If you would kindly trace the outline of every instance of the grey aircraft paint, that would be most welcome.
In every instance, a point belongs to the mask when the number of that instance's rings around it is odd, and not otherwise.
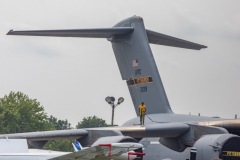
[[[149,45],[147,36],[143,22],[142,18],[138,17],[132,17],[128,19],[121,22],[113,27],[134,27],[134,31],[129,35],[118,38],[119,37],[114,37],[110,39],[114,52],[123,80],[127,80],[129,89],[135,108],[136,113],[138,113],[138,106],[143,102],[148,106],[147,111],[149,114],[154,113],[172,113],[163,85],[161,80]],[[159,97],[154,99],[150,97]]]
[[[121,127],[94,128],[86,129],[43,132],[37,132],[16,134],[0,135],[3,139],[6,135],[11,138],[27,138],[32,146],[39,147],[45,142],[50,139],[73,138],[77,138],[86,146],[99,143],[103,141],[108,143],[119,142],[130,142],[139,141],[144,145],[146,156],[142,159],[151,160],[167,159],[186,160],[194,160],[219,159],[230,160],[240,159],[240,149],[239,145],[240,141],[240,119],[228,120],[216,118],[197,116],[174,114],[171,109],[157,68],[150,48],[149,43],[190,49],[199,50],[206,47],[206,46],[187,41],[145,29],[143,19],[137,16],[133,16],[118,23],[112,28],[63,30],[27,31],[9,31],[8,35],[48,36],[69,37],[79,37],[106,38],[111,42],[123,81],[124,79],[128,86],[136,112],[138,114],[138,106],[143,100],[147,106],[147,113],[145,126],[139,126],[139,116],[128,121]]]

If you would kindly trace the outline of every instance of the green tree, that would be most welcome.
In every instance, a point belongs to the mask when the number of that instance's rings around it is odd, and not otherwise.
[[[86,128],[101,127],[106,127],[108,126],[105,120],[102,119],[97,117],[95,115],[91,117],[92,116],[90,116],[86,118],[85,116],[82,121],[78,122],[77,126],[75,127],[78,128]]]
[[[59,120],[55,117],[51,115],[48,119],[49,121],[49,123],[53,124],[56,130],[59,130],[72,129],[71,125],[66,118],[66,120]]]
[[[73,148],[71,144],[73,140],[51,140],[53,141],[48,141],[48,142],[44,147],[44,149],[50,150],[65,151],[73,151]],[[81,122],[78,122],[78,125],[75,127],[78,128],[83,128],[100,127],[104,127],[108,126],[106,123],[106,121],[95,116],[91,116],[93,117],[89,117],[85,118],[85,116]],[[51,115],[49,119],[49,123],[53,124],[57,130],[67,129],[71,129],[72,128],[70,122],[69,124],[67,120],[59,120],[53,116]]]
[[[47,115],[44,111],[44,107],[35,99],[31,99],[25,94],[21,92],[10,92],[9,94],[0,99],[0,122],[1,126],[0,129],[0,133],[17,133],[24,132],[37,131],[50,130],[54,129],[54,126],[50,123],[49,123]]]
[[[50,150],[65,151],[73,151],[73,148],[71,144],[73,140],[51,140],[53,141],[48,141],[48,142],[44,147],[44,149]],[[105,121],[105,120],[99,118],[95,116],[91,117],[83,118],[84,119],[80,122],[77,123],[79,124],[75,127],[78,128],[83,128],[100,127],[104,127],[108,126]],[[63,121],[64,120],[59,120],[56,118],[50,115],[49,122],[55,126],[55,129],[60,130],[64,129],[68,129],[72,128],[70,122],[69,124],[67,120]]]
[[[72,140],[65,139],[63,140],[52,140],[48,141],[46,145],[44,145],[43,149],[59,151],[65,151],[72,152],[73,150],[72,143],[71,145],[72,141]],[[69,120],[59,120],[55,117],[51,115],[48,119],[49,123],[53,125],[55,130],[61,130],[72,129],[71,124],[67,121]]]
[[[65,140],[51,140],[46,143],[43,148],[44,149],[48,150],[61,151],[73,152],[74,151],[73,148],[72,144],[73,140],[67,139],[63,139]]]

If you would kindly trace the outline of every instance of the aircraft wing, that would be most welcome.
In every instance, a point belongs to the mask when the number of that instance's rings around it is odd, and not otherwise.
[[[88,139],[87,145],[85,142],[83,145],[86,146],[93,144],[98,138],[116,136],[114,137],[123,136],[129,136],[134,138],[153,137],[176,137],[183,134],[189,130],[189,126],[188,124],[180,123],[158,123],[156,124],[150,124],[146,126],[135,126],[115,127],[111,127],[89,128],[80,129],[62,130],[48,131],[34,132],[22,133],[6,134],[2,134],[1,133],[0,138],[19,139],[23,138],[28,140],[29,145],[35,148],[42,148],[42,147],[48,140],[67,139]],[[110,141],[114,138],[109,138]]]
[[[102,134],[102,136],[116,136],[123,135],[130,136],[135,138],[152,137],[176,137],[188,131],[189,130],[189,126],[188,124],[180,123],[157,123],[155,124],[151,124],[144,126],[136,126],[114,127],[110,127],[88,128],[80,129],[60,130],[48,131],[32,132],[22,133],[6,134],[2,134],[1,133],[0,138],[6,138],[6,137],[14,139],[17,138],[22,138],[27,139],[31,141],[43,141],[61,139],[80,139],[90,135],[89,134],[89,133],[94,134],[98,134],[98,135]]]
[[[88,131],[87,131],[83,129],[73,129],[71,130],[62,130],[46,131],[32,132],[20,133],[6,134],[2,134],[1,133],[0,138],[7,138],[5,137],[12,139],[27,139],[33,141],[39,141],[54,140],[66,138],[73,139],[79,139],[88,135]]]
[[[119,156],[124,153],[143,147],[141,144],[137,143],[114,143],[110,144],[100,144],[97,146],[92,147],[82,150],[68,154],[57,157],[50,159],[51,160],[76,160],[80,159],[83,160],[87,160],[92,159],[90,160],[99,159],[105,159],[108,157],[110,160],[110,157],[115,156]]]

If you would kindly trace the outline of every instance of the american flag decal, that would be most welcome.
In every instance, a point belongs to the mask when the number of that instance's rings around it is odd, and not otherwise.
[[[138,65],[138,59],[134,59],[132,62],[132,66],[135,67],[139,66]]]

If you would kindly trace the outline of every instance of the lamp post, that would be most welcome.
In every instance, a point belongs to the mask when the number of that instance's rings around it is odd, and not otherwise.
[[[122,97],[119,98],[117,103],[115,104],[114,105],[115,99],[116,98],[112,97],[109,96],[105,98],[106,102],[111,105],[112,109],[112,115],[111,126],[113,126],[114,122],[114,110],[116,107],[117,106],[121,104],[124,100],[124,98]]]

